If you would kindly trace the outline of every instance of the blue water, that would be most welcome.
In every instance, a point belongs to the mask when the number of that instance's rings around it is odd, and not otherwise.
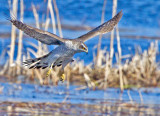
[[[111,88],[104,90],[97,90],[95,91],[91,89],[87,89],[77,90],[75,90],[81,86],[75,86],[71,85],[68,89],[63,85],[65,84],[61,84],[58,86],[43,86],[28,84],[14,84],[4,83],[0,83],[0,88],[3,87],[3,88],[0,94],[0,101],[12,101],[31,102],[35,102],[40,103],[44,102],[55,103],[62,103],[65,99],[65,102],[75,104],[85,104],[83,103],[90,104],[102,104],[107,102],[111,102],[113,103],[117,102],[128,103],[132,102],[138,104],[144,104],[148,105],[155,104],[160,105],[160,89],[158,88],[145,88],[137,89],[125,90],[122,94],[120,90],[121,89]],[[139,97],[142,96],[142,99]]]
[[[119,27],[124,29],[127,31],[120,31],[120,35],[124,35],[147,36],[153,36],[158,37],[160,36],[159,29],[159,25],[160,13],[156,12],[160,10],[160,1],[156,0],[146,0],[142,1],[136,0],[129,0],[125,1],[121,0],[118,0],[118,4],[117,11],[123,10],[123,17],[119,23]],[[59,13],[62,24],[66,24],[75,26],[76,25],[82,25],[95,27],[99,25],[101,20],[101,15],[103,3],[103,0],[75,0],[67,0],[63,1],[61,0],[57,0],[57,6],[59,9]],[[31,0],[29,3],[28,0],[24,0],[25,5],[24,22],[28,24],[35,22],[32,10],[31,3],[34,3],[37,9],[39,16],[40,22],[44,22],[44,20],[46,13],[47,2],[43,2],[40,0]],[[156,40],[146,40],[141,38],[137,40],[124,37],[121,37],[122,56],[128,54],[135,55],[135,49],[138,45],[142,48],[142,52],[150,47],[150,43]],[[89,54],[87,55],[83,53],[75,55],[75,59],[76,58],[80,57],[80,59],[85,60],[85,64],[91,63],[93,60],[93,46],[96,46],[98,41],[98,36],[94,38],[86,42],[86,43],[89,48]],[[64,38],[75,38],[87,32],[87,31],[62,30]],[[107,0],[105,15],[105,21],[111,18],[112,14],[112,0]],[[0,54],[5,49],[10,50],[6,46],[10,44],[10,38],[6,39],[0,38],[0,47],[3,49],[0,49]],[[107,51],[109,51],[110,41],[110,33],[103,36],[102,45],[102,49],[107,46]],[[10,32],[11,27],[7,23],[3,23],[0,28],[0,32],[3,33]],[[0,6],[0,12],[4,11],[7,12],[8,5],[6,0],[2,0]],[[25,55],[27,47],[32,47],[27,44],[27,41],[32,41],[37,44],[37,41],[32,39],[25,39],[24,41],[23,52]],[[117,51],[117,42],[115,39],[114,44],[115,54]],[[1,22],[7,22],[2,15]],[[156,60],[158,61],[160,60],[159,53]],[[15,57],[16,59],[17,48],[16,46],[15,53]],[[48,48],[51,50],[54,48],[52,46]],[[49,31],[52,32],[52,28],[49,28]],[[115,57],[114,58],[113,62],[116,62]],[[8,57],[6,53],[5,59]],[[17,8],[20,9],[20,7]],[[58,29],[57,32],[58,35]]]
[[[123,16],[121,23],[118,25],[121,27],[142,27],[157,28],[159,27],[159,23],[160,15],[158,12],[160,9],[160,1],[158,0],[145,0],[141,1],[137,0],[125,0],[127,1],[121,0],[117,0],[118,4],[117,11],[123,10],[124,15]],[[66,22],[70,24],[82,24],[82,22],[87,25],[93,26],[97,26],[99,23],[100,25],[102,9],[103,4],[103,0],[75,0],[64,0],[66,1],[61,0],[57,0],[57,5],[59,9],[59,12],[62,23]],[[24,15],[27,20],[27,21],[34,17],[33,16],[31,5],[33,3],[37,6],[38,12],[40,16],[40,17],[46,13],[47,2],[43,2],[40,0],[30,0],[28,3],[28,0],[24,0],[25,6],[25,11],[26,11]],[[111,18],[112,4],[112,0],[107,0],[107,2],[105,14],[105,19]],[[8,7],[7,2],[6,0],[1,0],[1,9]]]
[[[160,88],[146,88],[125,90],[121,94],[120,89],[114,88],[109,88],[105,90],[96,90],[88,89],[76,90],[81,86],[74,86],[72,85],[67,88],[64,84],[59,84],[59,86],[43,86],[28,84],[22,84],[4,83],[0,83],[0,115],[6,115],[10,114],[15,115],[23,115],[27,114],[34,115],[38,115],[42,114],[49,115],[53,115],[58,112],[61,115],[65,114],[66,115],[93,115],[116,115],[117,113],[129,115],[133,114],[137,115],[140,113],[145,114],[156,115],[160,114],[159,110],[160,106]]]

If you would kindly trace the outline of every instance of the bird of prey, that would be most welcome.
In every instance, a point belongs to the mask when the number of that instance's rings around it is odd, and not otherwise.
[[[88,53],[88,48],[85,44],[84,42],[91,38],[100,34],[104,34],[108,32],[112,31],[115,26],[120,20],[122,16],[122,11],[121,11],[111,19],[87,33],[77,38],[73,39],[68,39],[62,38],[52,33],[38,29],[23,23],[10,16],[10,17],[8,20],[15,26],[26,34],[35,39],[45,44],[52,45],[60,45],[47,54],[41,57],[32,59],[29,59],[22,63],[29,66],[29,69],[33,68],[37,68],[37,69],[41,68],[43,69],[49,67],[49,72],[48,70],[47,75],[48,77],[53,67],[62,65],[62,69],[63,73],[61,76],[60,80],[63,81],[65,80],[64,69],[65,66],[69,63],[73,61],[72,57],[77,53],[84,52]]]

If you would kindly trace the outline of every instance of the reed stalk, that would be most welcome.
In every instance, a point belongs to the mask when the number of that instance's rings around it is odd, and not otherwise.
[[[105,90],[107,87],[107,81],[111,70],[109,64],[108,60],[109,62],[109,54],[106,54],[106,61],[105,68],[105,72],[104,76],[105,74],[104,79],[104,84],[103,89]]]
[[[45,22],[44,29],[46,31],[47,31],[49,26],[50,20],[50,18],[47,18]],[[47,45],[43,44],[43,54],[46,54],[48,52],[48,48]]]
[[[114,43],[114,28],[111,32],[110,48],[110,55],[108,61],[107,58],[108,58],[106,55],[106,63],[105,70],[104,85],[104,90],[107,86],[107,80],[110,74],[111,69],[112,65],[112,62],[114,51],[113,43],[114,45],[113,41]],[[113,18],[115,16],[116,12],[117,4],[117,0],[113,0],[112,16]]]
[[[100,33],[99,40],[97,48],[97,55],[96,62],[96,66],[98,66],[98,67],[102,65],[102,62],[100,61],[102,61],[100,57],[101,56],[100,53],[101,49],[101,45],[102,33],[101,35]],[[103,6],[102,9],[101,22],[102,25],[104,22],[105,10],[107,2],[107,0],[104,0]]]
[[[53,0],[54,10],[55,8],[56,15],[58,26],[59,33],[60,37],[64,38],[63,37],[62,30],[61,28],[61,24],[59,16],[59,11],[57,7],[56,0]]]
[[[123,81],[122,67],[121,62],[121,50],[120,41],[120,37],[118,28],[118,24],[116,27],[117,41],[118,55],[119,56],[118,59],[119,57],[118,62],[119,72],[120,84],[120,88],[122,92],[124,88]]]
[[[16,28],[12,23],[12,26],[11,31],[12,29],[11,34],[11,39],[10,50],[9,54],[10,58],[9,65],[10,63],[10,67],[13,63],[14,55],[15,46],[16,34]],[[12,8],[13,6],[12,11],[13,12],[15,19],[17,16],[17,10],[18,4],[18,0],[13,0]]]
[[[48,0],[48,4],[47,8],[49,9],[51,16],[52,21],[53,33],[56,34],[56,29],[55,18],[52,5],[51,0]]]
[[[32,8],[33,12],[36,22],[36,26],[39,30],[40,29],[39,20],[39,16],[36,9],[34,4],[32,4]],[[42,52],[42,46],[41,48],[42,44],[42,43],[38,41],[38,56],[40,56]]]
[[[44,26],[44,30],[47,31],[49,26],[50,20],[51,19],[47,18]]]
[[[23,35],[23,31],[19,30],[19,36],[18,49],[17,63],[19,65],[21,65],[22,49],[23,44],[22,41]],[[21,0],[20,3],[20,21],[23,22],[23,17],[24,11],[23,0]],[[18,65],[17,69],[18,67],[17,72],[19,75],[21,71],[21,69]]]
[[[114,40],[114,28],[111,32],[111,36],[110,45],[110,66],[112,66],[112,62],[114,51],[114,46],[113,48]],[[117,4],[117,0],[113,0],[112,14],[112,18],[113,17],[116,15]]]
[[[35,5],[32,3],[32,8],[35,20],[36,24],[36,26],[39,30],[40,29],[39,20],[39,16],[36,9]]]

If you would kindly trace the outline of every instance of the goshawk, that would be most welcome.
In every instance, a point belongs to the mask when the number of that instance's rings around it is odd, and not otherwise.
[[[69,63],[73,61],[72,57],[77,53],[84,52],[88,53],[88,48],[85,44],[84,42],[91,38],[100,34],[103,34],[112,31],[114,27],[120,20],[122,16],[122,11],[121,11],[111,19],[87,33],[75,39],[68,39],[62,38],[52,33],[48,32],[32,27],[21,22],[12,17],[9,18],[9,21],[19,29],[31,37],[36,39],[41,42],[45,44],[52,45],[60,45],[47,54],[41,57],[32,59],[29,59],[22,63],[29,66],[30,70],[32,68],[37,68],[37,69],[41,68],[43,69],[48,67],[50,68],[48,72],[47,71],[47,76],[48,76],[52,68],[56,66],[62,66],[63,73],[61,77],[61,79],[63,82],[65,78],[64,73],[64,67]]]

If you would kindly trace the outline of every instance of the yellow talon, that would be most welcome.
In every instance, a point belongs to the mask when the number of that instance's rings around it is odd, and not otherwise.
[[[47,77],[49,77],[50,74],[52,69],[53,64],[51,64],[50,68],[47,73],[46,76]]]
[[[50,68],[47,73],[46,76],[47,78],[50,74],[52,69]]]
[[[65,78],[64,72],[61,76],[60,81],[64,82]]]

